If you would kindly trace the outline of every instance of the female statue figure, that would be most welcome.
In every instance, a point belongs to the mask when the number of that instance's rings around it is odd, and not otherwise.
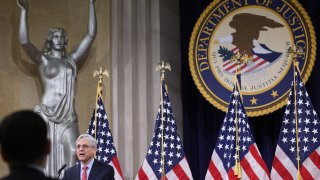
[[[41,53],[29,40],[28,23],[27,19],[28,11],[28,4],[27,0],[16,0],[21,9],[19,33],[19,40],[26,54],[38,65],[43,89],[43,93],[40,104],[36,106],[35,111],[41,115],[48,124],[49,136],[52,142],[51,153],[47,161],[46,171],[49,176],[56,176],[59,169],[66,164],[69,168],[76,163],[75,145],[76,139],[79,134],[77,115],[75,111],[75,97],[77,70],[77,62],[86,55],[94,40],[96,35],[96,18],[94,4],[94,0],[89,0],[89,9],[88,32],[80,43],[79,46],[69,53],[66,53],[67,37],[66,32],[60,28],[50,28],[46,41],[45,49]]]

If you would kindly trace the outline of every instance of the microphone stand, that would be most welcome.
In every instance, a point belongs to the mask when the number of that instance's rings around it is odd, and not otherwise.
[[[66,168],[67,165],[65,163],[58,171],[57,175],[57,179],[59,179],[61,174],[62,170]]]

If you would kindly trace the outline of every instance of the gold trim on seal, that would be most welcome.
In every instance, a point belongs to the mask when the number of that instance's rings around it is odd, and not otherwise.
[[[194,51],[198,34],[202,25],[201,23],[205,20],[211,11],[218,3],[222,2],[222,0],[215,0],[207,6],[198,19],[195,25],[190,39],[188,57],[189,55],[189,65],[192,77],[198,89],[203,96],[208,101],[214,106],[219,109],[226,112],[229,104],[219,101],[215,94],[211,93],[216,99],[211,96],[204,87],[205,87],[202,81],[200,76],[197,71],[197,66],[195,58],[195,51]],[[308,39],[311,43],[306,46],[311,46],[306,50],[310,52],[310,59],[309,64],[303,70],[302,75],[302,79],[305,84],[310,76],[313,68],[316,55],[316,38],[314,28],[310,19],[307,13],[300,3],[296,0],[286,1],[295,6],[294,10],[299,10],[295,13],[301,15],[300,18],[303,18],[306,26],[310,35]],[[279,98],[279,102],[270,107],[261,110],[254,110],[254,108],[245,108],[248,116],[253,117],[264,115],[271,113],[281,108],[286,104],[288,96],[290,89]],[[292,57],[290,61],[290,65],[292,61]]]

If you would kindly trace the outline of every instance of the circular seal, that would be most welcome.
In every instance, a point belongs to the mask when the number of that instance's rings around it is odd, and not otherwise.
[[[314,64],[316,53],[316,42],[314,29],[309,17],[301,5],[295,0],[219,0],[213,2],[207,7],[198,20],[194,28],[191,38],[189,48],[189,63],[193,79],[200,92],[208,101],[220,110],[226,111],[232,89],[237,67],[237,63],[232,60],[235,54],[240,53],[246,53],[250,58],[248,62],[240,66],[241,76],[241,90],[243,97],[243,102],[248,116],[259,116],[273,112],[285,105],[293,78],[292,57],[288,55],[288,49],[293,46],[299,46],[303,48],[303,53],[298,59],[300,71],[304,82],[306,82],[310,75]]]

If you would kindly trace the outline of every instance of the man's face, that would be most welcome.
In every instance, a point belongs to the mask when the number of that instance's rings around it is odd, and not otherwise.
[[[90,146],[89,141],[87,139],[83,138],[77,142],[76,148],[77,152],[77,156],[79,160],[80,161],[84,164],[86,164],[95,156],[96,150],[94,147]]]

